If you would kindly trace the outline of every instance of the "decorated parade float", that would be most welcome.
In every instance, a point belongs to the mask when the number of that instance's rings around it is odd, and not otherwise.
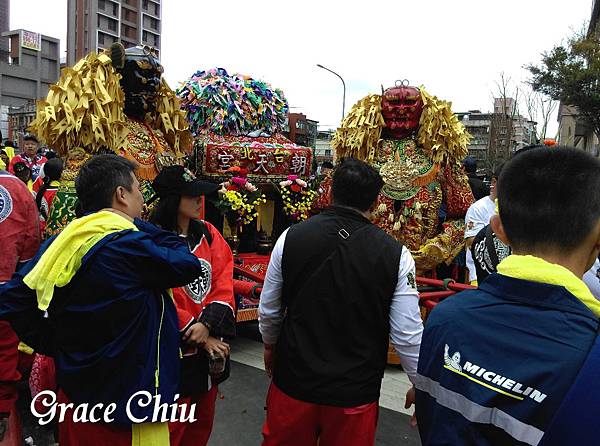
[[[205,201],[205,218],[221,230],[233,249],[236,260],[236,292],[238,304],[238,321],[256,320],[260,285],[264,279],[271,249],[276,239],[291,224],[308,218],[316,194],[308,188],[307,181],[311,173],[312,149],[295,144],[282,135],[287,120],[288,104],[282,91],[273,88],[267,83],[241,74],[230,74],[221,68],[197,72],[181,85],[177,92],[194,138],[192,164],[199,178],[218,183],[222,186],[217,197]]]
[[[411,250],[419,275],[435,276],[436,268],[443,264],[449,265],[464,248],[464,216],[474,199],[461,163],[467,155],[467,146],[470,136],[451,110],[451,104],[427,93],[424,89],[409,86],[407,81],[398,81],[394,87],[382,91],[381,95],[374,94],[367,96],[354,105],[337,130],[332,141],[332,145],[338,160],[348,157],[358,158],[374,166],[380,173],[384,182],[373,217],[376,224]],[[328,206],[330,179],[326,179],[320,188],[321,194],[317,203],[318,207]]]
[[[162,76],[163,68],[158,61],[155,51],[149,47],[137,47],[125,49],[121,44],[117,43],[101,54],[91,53],[72,67],[63,68],[58,83],[51,86],[46,99],[38,102],[36,117],[29,129],[44,143],[59,153],[66,161],[60,187],[53,203],[46,228],[46,235],[50,236],[60,231],[75,215],[76,198],[74,180],[81,165],[94,154],[115,153],[136,161],[140,165],[135,174],[142,185],[145,199],[149,200],[153,194],[150,183],[164,166],[184,163],[185,156],[192,150],[192,140],[184,114],[180,109],[179,101]]]

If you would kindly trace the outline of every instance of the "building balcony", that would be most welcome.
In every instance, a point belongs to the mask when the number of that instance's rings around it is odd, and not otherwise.
[[[121,23],[134,28],[137,28],[138,24],[129,20],[122,18],[121,21]]]
[[[121,36],[121,40],[126,43],[130,44],[130,46],[136,46],[137,44],[138,43],[136,38],[129,37],[125,35],[122,34]],[[127,47],[127,45],[123,45],[126,47]]]
[[[122,8],[132,11],[137,13],[139,11],[138,7],[125,2],[122,2],[121,4]]]
[[[99,27],[98,26],[97,31],[113,37],[117,39],[119,39],[119,35],[118,31],[114,31],[109,29],[105,27]]]

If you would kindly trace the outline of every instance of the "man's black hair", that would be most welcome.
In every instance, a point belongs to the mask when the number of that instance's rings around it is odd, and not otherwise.
[[[377,171],[371,166],[362,161],[352,158],[346,158],[342,164],[338,165],[333,176],[332,189],[333,201],[335,205],[348,206],[363,211],[367,211],[374,203],[383,185],[383,180]]]
[[[26,134],[23,138],[23,140],[24,142],[28,141],[32,141],[36,143],[40,143],[39,142],[36,136],[32,134]]]
[[[588,236],[600,219],[600,161],[584,151],[573,148],[556,146],[552,148],[533,148],[507,162],[498,181],[498,197],[500,216],[508,239],[513,249],[524,252],[559,250],[566,253],[574,251]]]
[[[125,158],[115,155],[95,155],[81,167],[78,175],[75,181],[75,185],[79,202],[80,211],[84,213],[91,212],[95,212],[105,208],[111,207],[114,194],[117,188],[121,186],[130,191],[132,190],[133,180],[132,174],[136,168],[136,164]]]
[[[324,161],[321,165],[321,168],[327,168],[332,169],[334,168],[334,164],[333,163],[328,161]]]

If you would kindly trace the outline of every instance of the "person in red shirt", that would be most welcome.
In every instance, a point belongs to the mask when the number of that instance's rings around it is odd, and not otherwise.
[[[38,142],[36,137],[32,135],[26,135],[24,138],[23,153],[16,155],[11,159],[9,167],[9,172],[14,174],[14,165],[20,162],[24,163],[31,171],[31,178],[34,183],[40,173],[40,170],[47,160],[44,156],[37,154],[38,148]]]
[[[212,194],[218,189],[217,185],[195,179],[193,175],[181,166],[171,166],[163,169],[152,184],[159,200],[150,218],[151,222],[164,229],[175,232],[186,239],[190,250],[201,260],[205,274],[186,286],[172,290],[178,313],[183,345],[183,353],[179,403],[196,404],[196,422],[187,423],[177,422],[169,425],[171,445],[178,446],[206,445],[212,430],[217,392],[217,385],[229,377],[229,346],[223,340],[235,337],[235,303],[233,291],[233,256],[230,248],[218,230],[208,222],[197,219],[202,206],[202,196]]]
[[[38,224],[38,213],[32,196],[27,187],[21,180],[5,171],[0,170],[0,284],[9,281],[16,270],[35,255],[40,245],[40,236]],[[18,395],[16,382],[20,380],[21,376],[18,370],[19,356],[18,348],[19,340],[8,322],[0,321],[0,442],[7,427],[7,421]]]
[[[63,169],[63,161],[59,158],[53,158],[44,164],[44,177],[41,185],[39,189],[35,194],[35,199],[37,207],[39,211],[40,229],[41,234],[43,235],[48,215],[49,215],[52,202],[60,185],[59,181],[61,177]]]

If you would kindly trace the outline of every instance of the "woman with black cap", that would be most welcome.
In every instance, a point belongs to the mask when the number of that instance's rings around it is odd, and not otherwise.
[[[179,403],[196,404],[196,422],[177,422],[169,424],[171,445],[181,446],[196,445],[206,445],[212,430],[217,392],[217,385],[229,377],[229,347],[223,340],[235,337],[235,304],[233,292],[233,258],[231,250],[222,236],[214,226],[198,218],[202,205],[202,197],[216,192],[218,185],[198,180],[182,166],[171,166],[163,169],[152,184],[158,200],[149,220],[164,229],[175,232],[186,239],[191,252],[200,259],[206,273],[190,284],[173,290],[179,318],[183,353]]]

